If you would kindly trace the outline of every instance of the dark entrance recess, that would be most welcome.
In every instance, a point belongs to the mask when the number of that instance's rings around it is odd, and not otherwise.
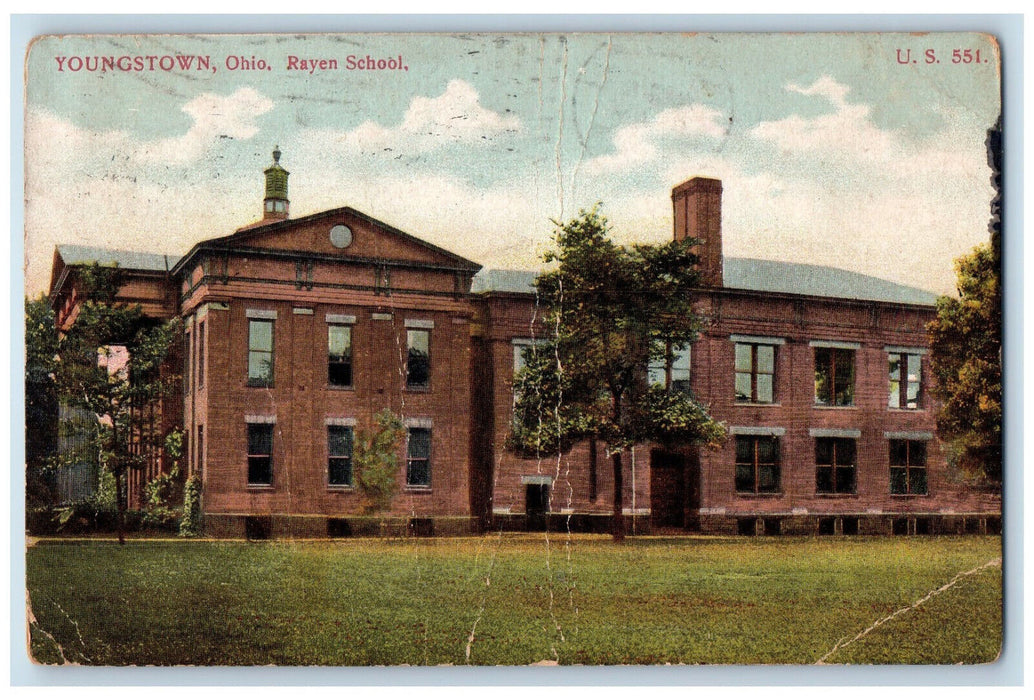
[[[546,518],[549,508],[549,484],[526,484],[526,516],[527,522],[526,526],[528,531],[546,531]]]
[[[658,449],[651,451],[650,463],[651,475],[651,519],[653,527],[673,527],[691,529],[699,529],[700,482],[698,461],[693,457]]]

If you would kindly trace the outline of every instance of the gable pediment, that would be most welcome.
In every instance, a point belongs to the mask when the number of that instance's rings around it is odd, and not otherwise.
[[[478,264],[420,239],[350,208],[344,207],[297,219],[278,221],[246,227],[229,236],[205,242],[205,247],[222,247],[244,251],[264,250],[315,255],[321,257],[363,261],[389,261],[396,264],[408,264],[475,271],[481,268]]]

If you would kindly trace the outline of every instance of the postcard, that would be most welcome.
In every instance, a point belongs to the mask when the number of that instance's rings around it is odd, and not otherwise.
[[[979,33],[496,33],[444,34],[40,35],[27,52],[25,78],[26,557],[27,653],[35,664],[64,666],[423,666],[992,664],[1002,651],[1001,54],[995,36]]]

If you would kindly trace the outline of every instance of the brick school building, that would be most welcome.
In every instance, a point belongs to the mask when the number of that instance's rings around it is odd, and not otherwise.
[[[294,219],[289,216],[288,177],[278,150],[266,171],[262,219],[225,236],[202,241],[181,257],[62,245],[55,252],[50,298],[60,329],[72,325],[80,302],[77,268],[94,262],[120,265],[126,280],[118,295],[157,319],[182,318],[185,332],[174,361],[183,377],[181,394],[164,402],[155,429],[183,428],[186,472],[202,476],[205,531],[212,536],[332,536],[374,532],[382,519],[417,534],[460,534],[493,528],[607,531],[612,501],[612,475],[603,444],[583,443],[559,457],[523,460],[504,449],[512,412],[512,381],[527,349],[543,334],[530,271],[490,270],[346,206]],[[650,381],[693,392],[730,431],[726,444],[716,451],[641,445],[626,458],[624,501],[633,533],[686,531],[737,534],[909,534],[983,532],[1000,530],[1000,494],[973,489],[951,478],[944,446],[937,440],[925,326],[935,315],[933,294],[856,273],[813,265],[724,257],[721,239],[721,181],[697,177],[672,189],[675,238],[699,237],[702,278],[696,305],[708,322],[699,340],[664,366],[644,368]],[[407,436],[398,451],[398,492],[384,517],[365,514],[352,463],[354,440],[385,407],[402,418]],[[141,507],[144,483],[170,465],[156,452],[147,470],[130,476],[130,507]]]

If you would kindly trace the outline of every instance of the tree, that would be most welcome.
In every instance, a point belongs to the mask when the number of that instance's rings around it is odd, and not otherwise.
[[[163,366],[180,332],[179,319],[159,323],[145,316],[140,306],[115,302],[122,278],[118,268],[95,265],[78,269],[83,299],[73,324],[58,344],[54,377],[60,401],[89,412],[97,422],[92,442],[101,464],[114,478],[119,543],[124,543],[124,518],[126,507],[125,479],[129,470],[144,468],[148,454],[161,448],[166,437],[147,429],[148,413],[178,384],[178,377],[164,370]]]
[[[57,421],[58,411],[57,390],[54,378],[55,362],[58,350],[58,341],[53,312],[46,297],[41,295],[35,299],[25,299],[25,332],[26,354],[25,379],[25,421],[26,495],[29,503],[35,505],[49,505],[53,499],[53,486],[47,465],[57,448]]]
[[[524,454],[555,454],[566,450],[579,440],[590,438],[602,441],[610,454],[614,476],[612,533],[616,541],[626,534],[623,512],[623,453],[634,445],[649,441],[715,447],[724,440],[725,430],[691,394],[647,384],[647,369],[651,362],[670,362],[674,352],[686,348],[697,336],[703,322],[693,309],[694,289],[699,285],[698,260],[691,247],[700,241],[689,239],[658,246],[619,246],[608,239],[609,225],[597,206],[562,225],[555,221],[554,249],[546,253],[542,259],[554,268],[538,276],[535,284],[541,304],[548,310],[543,321],[548,333],[542,344],[525,350],[525,367],[515,376],[515,413],[509,447]]]
[[[357,487],[363,498],[365,513],[372,514],[388,510],[398,489],[398,459],[399,447],[405,435],[405,428],[400,418],[389,409],[383,409],[374,416],[375,427],[368,432],[362,430],[357,434],[354,449],[355,478]]]
[[[990,245],[979,245],[970,254],[956,260],[958,298],[942,297],[937,300],[937,319],[927,326],[931,341],[931,363],[936,382],[935,392],[943,403],[938,415],[938,431],[942,437],[951,442],[961,473],[972,481],[1000,483],[1002,475],[1002,331],[1001,246],[1002,120],[1000,115],[994,126],[987,133],[986,146],[992,181],[996,193],[991,203]]]
[[[959,298],[940,297],[937,302],[937,318],[927,326],[931,341],[931,366],[936,382],[935,393],[943,403],[937,418],[938,433],[954,447],[960,472],[971,480],[997,482],[1001,479],[1002,458],[1001,297],[998,261],[990,245],[980,245],[970,254],[956,260]]]

